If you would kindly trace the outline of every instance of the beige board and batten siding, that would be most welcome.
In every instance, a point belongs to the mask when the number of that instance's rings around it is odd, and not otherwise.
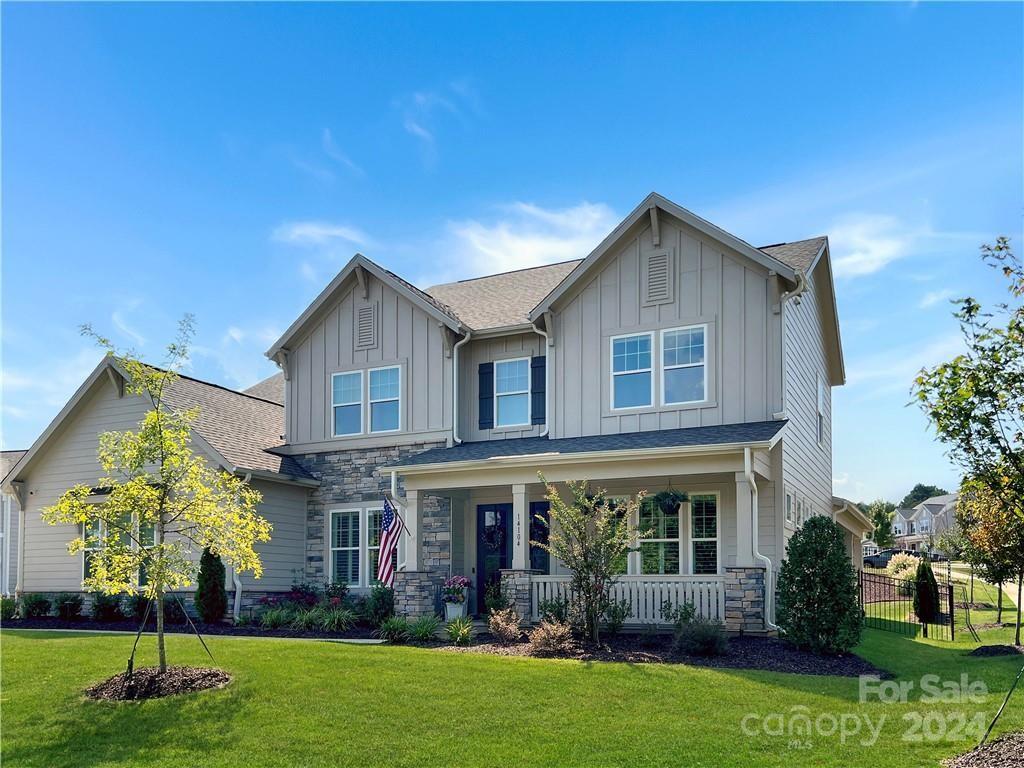
[[[551,434],[555,437],[608,434],[769,420],[781,406],[781,334],[779,316],[770,310],[777,297],[777,281],[766,269],[667,215],[660,221],[660,245],[654,246],[650,225],[637,229],[597,267],[601,270],[579,288],[555,315],[556,341],[549,363],[553,385]],[[707,387],[703,403],[661,406],[661,377],[656,375],[653,407],[613,412],[610,402],[610,337],[623,334],[660,330],[706,324]],[[667,250],[671,255],[673,289],[671,302],[644,305],[642,285],[645,264],[651,255]],[[660,354],[660,336],[656,336],[654,354]]]
[[[294,347],[288,358],[287,419],[288,452],[294,453],[398,444],[423,440],[444,439],[452,423],[451,360],[445,353],[445,329],[440,327],[438,321],[387,285],[368,276],[369,295],[365,300],[354,278],[351,288],[321,312],[304,337]],[[362,370],[389,365],[401,365],[401,430],[397,432],[337,438],[333,436],[331,400],[331,373]],[[374,307],[377,325],[375,344],[367,348],[357,348],[355,333],[358,327],[359,313],[368,304]]]
[[[481,339],[472,339],[460,349],[460,407],[459,438],[465,441],[473,441],[538,436],[543,430],[543,425],[532,425],[524,427],[479,429],[479,365],[483,363],[544,355],[543,339],[535,332]]]
[[[789,420],[782,442],[782,467],[786,493],[792,494],[795,501],[802,501],[805,517],[810,513],[830,515],[832,508],[831,394],[821,313],[822,270],[828,267],[822,262],[808,278],[807,290],[801,295],[799,305],[790,299],[784,308],[786,414]],[[817,436],[817,410],[819,381],[824,385],[824,439],[819,443]],[[786,525],[785,535],[786,542],[793,530],[792,526]]]

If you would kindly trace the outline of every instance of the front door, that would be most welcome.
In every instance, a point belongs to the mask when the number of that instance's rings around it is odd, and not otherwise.
[[[500,570],[509,568],[511,563],[511,528],[512,504],[489,504],[477,506],[477,570],[476,577],[477,613],[486,614],[485,599],[488,586],[492,584],[500,584]]]

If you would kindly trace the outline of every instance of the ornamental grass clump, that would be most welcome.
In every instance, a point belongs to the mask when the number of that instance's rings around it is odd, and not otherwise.
[[[409,621],[404,617],[392,616],[381,623],[376,632],[376,636],[388,643],[395,644],[402,644],[408,641],[411,635],[411,627]]]
[[[472,620],[468,617],[461,617],[453,620],[447,624],[446,630],[449,640],[453,645],[460,646],[468,646],[472,644],[475,634]]]
[[[426,615],[417,619],[410,624],[410,635],[412,640],[422,643],[430,642],[434,640],[438,629],[440,625],[440,621],[436,616],[430,615]]]

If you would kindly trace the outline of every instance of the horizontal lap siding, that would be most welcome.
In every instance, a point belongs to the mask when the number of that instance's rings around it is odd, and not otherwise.
[[[674,250],[674,302],[656,306],[642,306],[640,281],[642,260],[655,248],[649,225],[625,242],[557,313],[552,365],[553,396],[551,419],[553,437],[608,434],[768,420],[780,407],[779,376],[779,316],[771,312],[769,293],[775,285],[764,269],[681,223],[665,219],[661,223],[661,247]],[[654,408],[611,413],[609,336],[633,332],[644,332],[708,322],[708,404],[703,406],[659,406],[661,383],[656,376]],[[660,341],[656,341],[656,353],[660,353]]]
[[[305,547],[306,503],[308,492],[302,488],[275,483],[255,481],[251,485],[264,496],[258,510],[259,514],[267,519],[273,527],[270,542],[257,545],[263,568],[263,576],[257,580],[250,573],[242,574],[243,588],[268,591],[287,590],[299,577],[305,567]]]
[[[303,450],[325,450],[324,442],[352,445],[360,439],[382,439],[389,444],[409,443],[412,435],[450,430],[452,421],[451,360],[445,353],[444,338],[438,320],[380,281],[370,278],[368,301],[378,303],[378,345],[371,349],[356,349],[353,336],[355,313],[364,300],[358,287],[351,289],[323,312],[321,318],[295,346],[289,361],[290,379],[288,384],[287,431],[289,442]],[[366,369],[396,362],[402,364],[402,432],[379,436],[365,435],[361,438],[334,439],[332,435],[330,374],[342,370]]]
[[[799,306],[790,300],[785,308],[786,409],[789,421],[782,443],[782,463],[785,491],[794,494],[794,504],[798,498],[810,503],[814,512],[830,514],[832,505],[831,392],[827,382],[827,367],[823,333],[815,287],[814,275],[809,278],[808,290],[803,294]],[[817,438],[817,390],[819,376],[825,383],[825,419],[824,442],[819,445]],[[791,535],[791,530],[787,528],[786,539]]]

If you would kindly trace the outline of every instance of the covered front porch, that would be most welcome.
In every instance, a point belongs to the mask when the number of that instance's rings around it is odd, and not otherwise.
[[[533,542],[546,542],[548,506],[538,472],[564,494],[566,480],[586,480],[613,500],[634,496],[644,490],[650,497],[668,490],[685,493],[686,500],[674,505],[646,504],[629,523],[638,530],[650,531],[629,554],[611,597],[629,604],[627,624],[644,625],[662,622],[662,604],[692,603],[700,615],[725,622],[734,631],[764,631],[765,623],[764,579],[767,562],[777,563],[777,521],[773,464],[780,462],[769,440],[752,444],[661,448],[645,451],[563,453],[549,450],[511,456],[486,456],[455,461],[428,461],[455,449],[427,452],[425,460],[395,468],[406,489],[401,499],[410,533],[395,585],[399,610],[411,615],[434,610],[438,585],[450,575],[461,574],[471,579],[470,613],[486,615],[489,594],[497,590],[513,603],[524,620],[538,621],[545,602],[569,597],[569,575],[563,564]],[[424,527],[423,509],[450,508],[450,529],[442,534]],[[449,536],[447,563],[436,545],[439,534]],[[755,493],[758,500],[756,552],[754,505]]]

